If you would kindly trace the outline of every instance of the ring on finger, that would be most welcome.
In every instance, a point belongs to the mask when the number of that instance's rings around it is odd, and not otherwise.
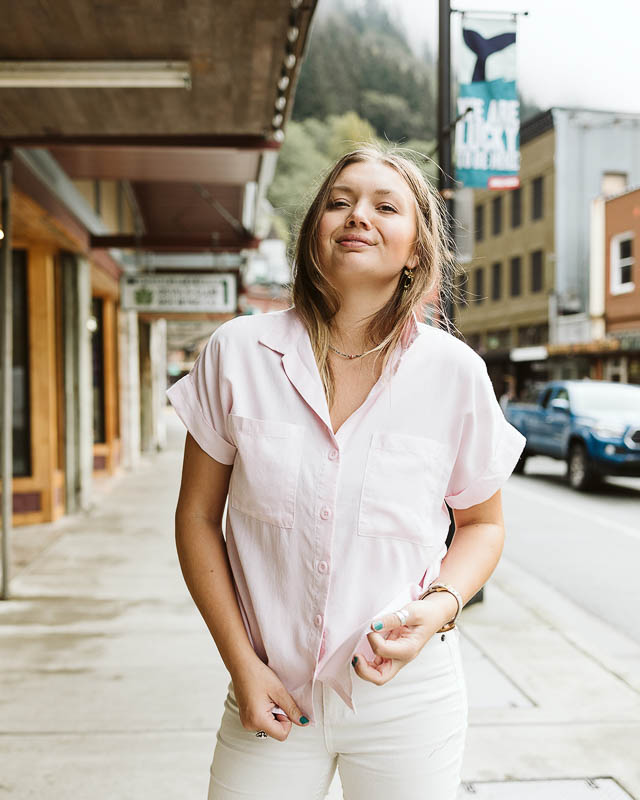
[[[400,625],[405,626],[409,615],[408,609],[404,608],[394,612],[398,617],[400,621]]]
[[[267,737],[267,733],[263,730],[260,730],[255,733],[255,735],[256,737],[261,738],[265,738]]]

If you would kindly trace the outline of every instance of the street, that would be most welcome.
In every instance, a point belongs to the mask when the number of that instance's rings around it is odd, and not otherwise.
[[[640,617],[631,611],[640,607],[640,589],[637,579],[637,568],[640,563],[640,479],[607,478],[598,489],[588,494],[581,494],[571,490],[564,480],[565,462],[537,455],[528,460],[524,475],[513,475],[502,493],[507,533],[504,554],[506,558],[555,588],[577,604],[640,643]]]

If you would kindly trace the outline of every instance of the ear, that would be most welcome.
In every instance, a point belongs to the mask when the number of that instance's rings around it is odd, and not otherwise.
[[[416,254],[414,252],[408,260],[406,266],[410,269],[414,269],[418,264],[418,258]]]

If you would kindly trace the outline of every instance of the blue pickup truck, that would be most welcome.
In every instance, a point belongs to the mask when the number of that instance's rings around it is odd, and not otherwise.
[[[522,455],[514,471],[522,473],[528,456],[542,454],[567,461],[567,480],[574,489],[583,491],[595,486],[604,475],[612,475],[640,477],[640,386],[593,380],[566,380],[547,383],[540,391],[536,403],[508,403],[505,410],[506,419],[528,439]]]

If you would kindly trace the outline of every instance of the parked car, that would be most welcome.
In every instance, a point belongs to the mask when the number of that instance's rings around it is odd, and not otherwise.
[[[522,472],[529,456],[541,454],[567,461],[567,480],[574,489],[585,490],[593,486],[605,475],[619,475],[640,477],[640,386],[593,380],[566,380],[547,382],[539,392],[536,403],[510,403],[506,406],[505,415],[508,421],[526,437],[527,441],[515,471]]]

